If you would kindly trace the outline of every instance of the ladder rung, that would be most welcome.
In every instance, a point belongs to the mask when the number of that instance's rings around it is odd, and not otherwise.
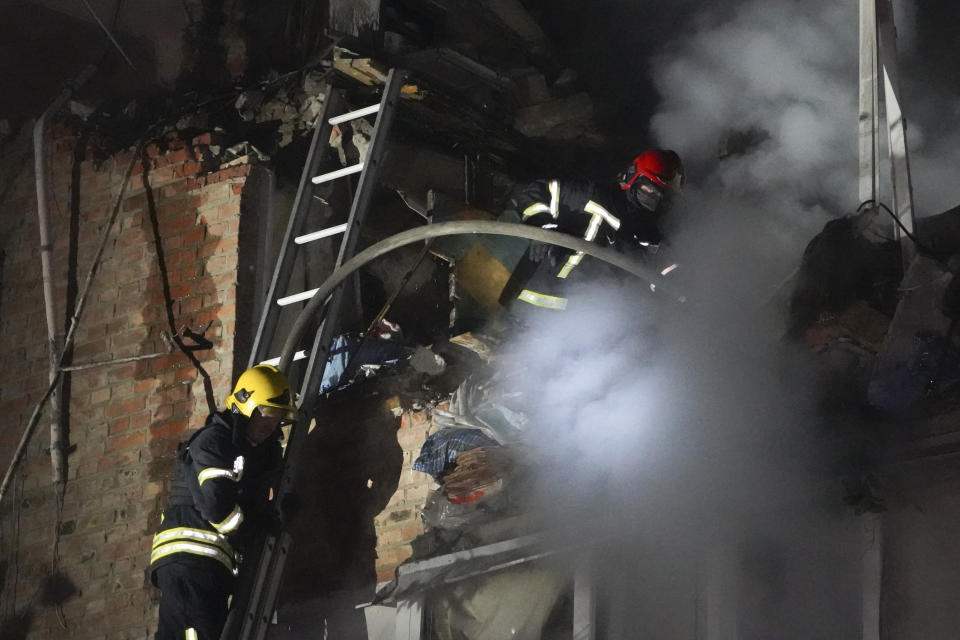
[[[280,357],[279,356],[263,361],[258,364],[265,364],[274,366],[278,365],[280,361]],[[307,357],[305,350],[301,350],[296,352],[293,358],[293,361],[301,360]]]
[[[355,165],[331,172],[314,177],[311,179],[314,184],[319,184],[339,178],[348,175],[362,171],[364,166],[363,161]]]
[[[313,294],[320,289],[316,288],[314,289],[278,299],[276,303],[280,306],[286,306],[301,301],[310,299],[313,295]]]
[[[371,106],[366,107],[334,117],[329,120],[329,124],[334,125],[352,120],[378,112],[380,108],[380,104],[376,104]]]
[[[342,224],[331,227],[297,237],[295,238],[294,242],[299,245],[308,243],[313,241],[345,232],[347,226],[347,222]]]

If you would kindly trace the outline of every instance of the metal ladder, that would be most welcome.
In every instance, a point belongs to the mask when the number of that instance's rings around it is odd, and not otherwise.
[[[324,89],[322,110],[317,119],[301,178],[251,350],[248,366],[264,362],[277,364],[280,357],[269,352],[284,309],[305,304],[317,289],[290,293],[289,286],[300,248],[311,242],[343,234],[334,267],[335,270],[355,253],[362,225],[377,182],[377,175],[405,75],[402,71],[394,69],[388,73],[379,103],[359,109],[337,113],[344,99],[329,83]],[[283,522],[281,532],[266,536],[254,573],[250,557],[244,566],[228,619],[220,640],[263,640],[272,619],[291,538]],[[297,351],[294,360],[307,360],[300,382],[299,408],[303,421],[292,427],[288,441],[281,480],[275,491],[276,504],[282,504],[285,496],[292,493],[296,468],[317,399],[331,344],[339,329],[339,319],[344,297],[344,287],[340,286],[331,296],[311,344]],[[359,179],[346,222],[329,228],[304,232],[304,227],[316,186],[358,173]],[[326,153],[332,151],[327,143],[333,126],[375,114],[376,120],[366,155],[355,165],[317,175]]]

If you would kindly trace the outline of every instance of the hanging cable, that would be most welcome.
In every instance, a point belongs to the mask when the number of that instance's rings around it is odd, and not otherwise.
[[[138,71],[137,67],[134,64],[123,48],[113,35],[110,30],[102,21],[90,5],[87,0],[80,0],[110,41],[117,49],[118,51],[130,67],[136,72]]]
[[[870,206],[884,210],[888,213],[900,229],[915,245],[918,249],[928,254],[934,254],[935,252],[921,243],[917,237],[912,232],[908,231],[896,214],[886,205],[882,202],[878,202],[872,199],[868,199],[863,202],[857,207],[856,212],[859,213],[864,209]]]
[[[102,257],[113,226],[119,213],[129,181],[143,145],[141,140],[137,145],[125,174],[110,217],[103,231],[101,241],[85,280],[82,291],[78,298],[61,353],[61,361],[45,393],[37,403],[28,421],[0,487],[0,505],[7,491],[15,470],[19,464],[29,443],[41,415],[44,407],[56,389],[63,374],[62,354],[66,353],[73,341],[76,329],[85,306],[88,294],[95,276],[100,266]]]

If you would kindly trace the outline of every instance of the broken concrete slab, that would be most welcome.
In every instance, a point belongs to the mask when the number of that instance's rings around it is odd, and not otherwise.
[[[578,129],[588,125],[594,114],[594,106],[593,101],[588,94],[581,92],[566,98],[555,99],[545,103],[529,106],[518,110],[514,122],[515,129],[527,137],[539,137],[557,139],[569,139]]]
[[[484,0],[483,4],[512,31],[518,35],[529,47],[533,53],[543,55],[548,53],[550,46],[549,41],[544,31],[519,0]]]
[[[544,76],[539,70],[533,67],[519,69],[509,74],[514,86],[514,97],[518,105],[522,107],[548,102],[552,97],[551,93]]]

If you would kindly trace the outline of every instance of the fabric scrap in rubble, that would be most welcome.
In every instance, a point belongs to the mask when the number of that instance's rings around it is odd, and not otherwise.
[[[365,365],[378,365],[396,362],[402,354],[403,344],[403,335],[400,326],[383,319],[365,342],[361,336],[354,334],[342,334],[334,338],[326,366],[323,373],[320,389],[321,393],[350,382],[341,379],[348,367],[352,358],[357,357],[354,371],[361,371]]]
[[[439,481],[445,473],[452,469],[457,458],[462,452],[484,446],[494,446],[498,443],[478,430],[467,428],[444,428],[428,436],[421,449],[419,456],[413,464],[412,469],[430,474],[435,480]]]

